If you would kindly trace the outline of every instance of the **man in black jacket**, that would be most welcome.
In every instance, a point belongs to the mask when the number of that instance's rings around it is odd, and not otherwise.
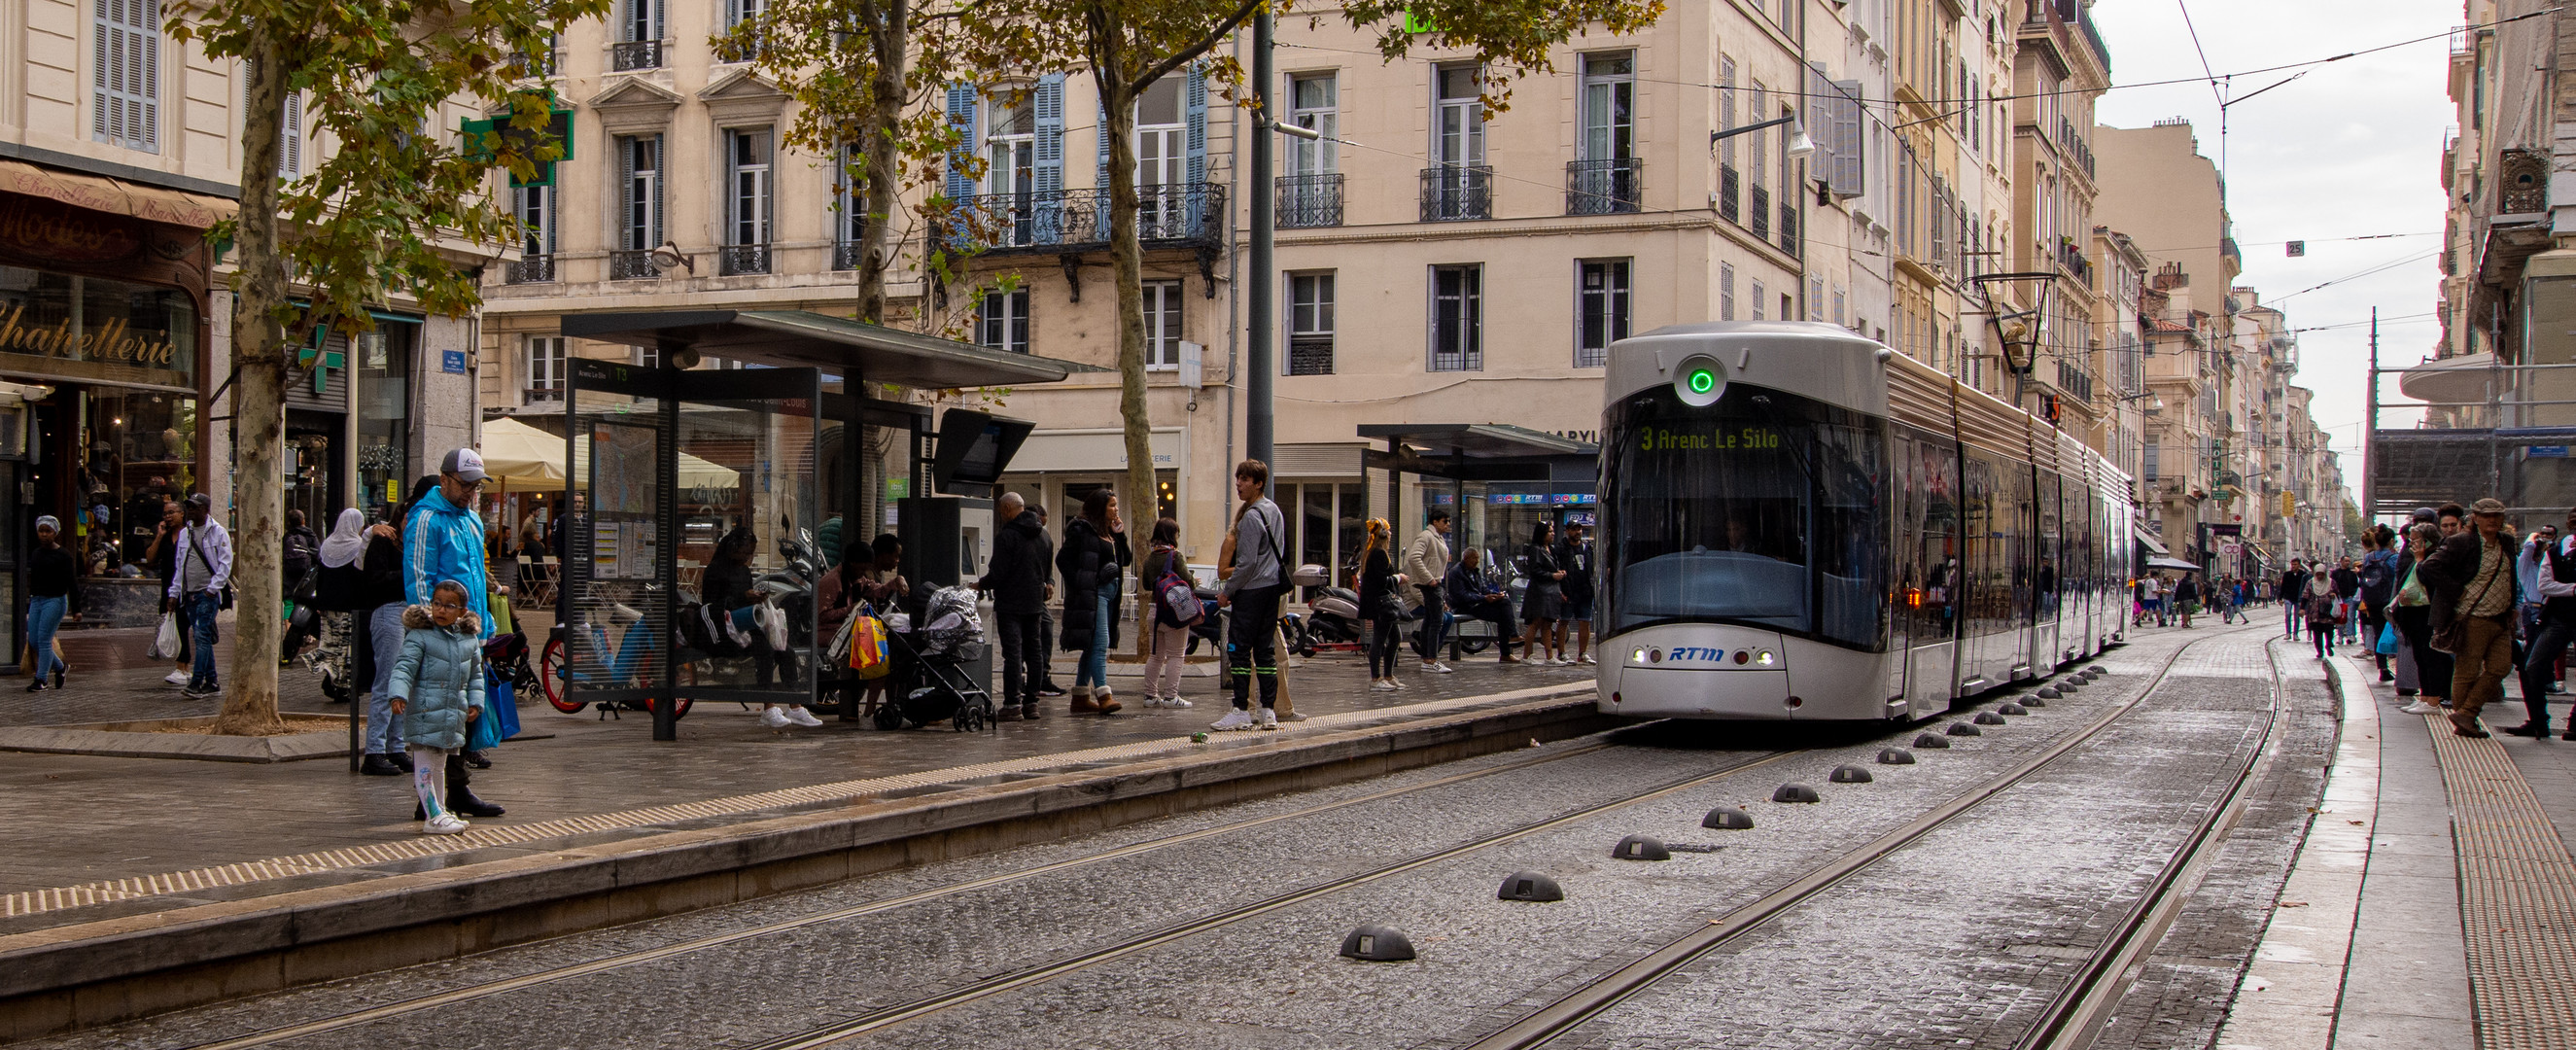
[[[2524,597],[2541,601],[2537,629],[2524,660],[2520,678],[2527,720],[2520,726],[2504,729],[2509,734],[2538,738],[2548,734],[2547,690],[2554,666],[2576,639],[2576,510],[2570,510],[2565,538],[2554,538],[2540,549],[2535,593]],[[2572,713],[2564,739],[2576,742],[2576,713]]]
[[[1038,688],[1049,658],[1039,620],[1052,596],[1053,546],[1036,514],[1026,508],[1025,500],[1018,493],[1006,493],[996,502],[996,520],[1003,523],[997,532],[992,559],[978,587],[992,595],[1004,671],[998,714],[999,720],[1040,719]]]
[[[2504,504],[2486,497],[2470,507],[2472,526],[2448,537],[2419,565],[2418,576],[2431,597],[2430,623],[2435,637],[2445,638],[2456,661],[2450,696],[2454,709],[2449,717],[2457,736],[2487,737],[2477,718],[2485,703],[2501,698],[2501,681],[2513,671],[2513,621],[2520,591],[2514,565],[2517,541],[2504,524]]]
[[[2282,574],[2275,595],[2284,605],[2285,625],[2285,637],[2295,641],[2300,631],[2303,606],[2310,574],[2304,568],[2301,560],[2293,558],[2289,569]]]

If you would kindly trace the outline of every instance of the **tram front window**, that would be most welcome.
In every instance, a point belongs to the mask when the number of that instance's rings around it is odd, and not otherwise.
[[[1601,539],[1611,633],[1665,621],[1722,621],[1764,626],[1870,647],[1880,638],[1878,603],[1884,571],[1878,442],[1866,418],[1786,393],[1737,386],[1707,408],[1687,407],[1666,387],[1648,389],[1610,408],[1602,490],[1606,515]]]

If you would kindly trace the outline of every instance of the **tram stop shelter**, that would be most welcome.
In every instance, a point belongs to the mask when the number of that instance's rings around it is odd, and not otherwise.
[[[1537,522],[1548,522],[1560,532],[1569,521],[1591,525],[1597,503],[1598,445],[1510,424],[1484,423],[1420,424],[1360,424],[1358,436],[1385,443],[1386,448],[1365,450],[1362,465],[1388,472],[1387,517],[1400,538],[1418,526],[1397,520],[1403,513],[1407,474],[1420,479],[1422,515],[1434,507],[1446,507],[1452,511],[1452,550],[1481,549],[1487,570],[1510,580],[1510,559],[1527,541]],[[1450,632],[1451,659],[1458,658],[1465,631]]]
[[[920,597],[931,587],[957,584],[979,560],[959,525],[966,500],[936,492],[997,478],[1029,424],[954,408],[946,421],[963,432],[942,457],[930,407],[866,396],[879,388],[945,389],[1054,383],[1089,366],[935,338],[801,310],[707,310],[574,314],[563,317],[563,335],[657,348],[660,367],[576,358],[571,361],[565,398],[567,518],[559,611],[566,645],[561,676],[567,700],[650,706],[656,740],[674,740],[682,702],[812,703],[821,689],[816,606],[810,593],[782,597],[783,631],[766,612],[727,616],[705,589],[712,577],[736,599],[764,574],[787,569],[793,540],[818,575],[840,561],[843,547],[896,527],[906,542],[904,573]],[[716,644],[672,659],[676,647],[697,638]],[[717,358],[738,367],[699,370],[692,365]],[[768,640],[784,635],[784,659]]]

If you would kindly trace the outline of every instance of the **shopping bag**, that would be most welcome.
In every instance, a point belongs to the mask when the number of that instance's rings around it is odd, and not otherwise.
[[[160,620],[154,641],[147,652],[147,660],[176,660],[180,649],[180,636],[175,613],[165,613]]]
[[[499,593],[487,593],[487,601],[492,620],[491,628],[495,634],[504,634],[513,633],[512,618],[507,597]]]
[[[851,636],[860,617],[870,615],[867,607],[863,606],[851,615],[827,640],[822,664],[831,667],[847,667]]]
[[[483,720],[495,722],[493,733],[496,742],[505,741],[515,736],[521,728],[516,709],[514,683],[502,680],[488,690],[489,707]]]
[[[887,637],[883,623],[874,617],[854,613],[850,645],[849,666],[856,677],[863,680],[883,677],[891,671]]]
[[[2378,655],[2393,656],[2398,652],[2397,634],[2392,623],[2384,623],[2373,647]]]
[[[464,746],[467,750],[481,751],[495,748],[500,741],[496,728],[498,723],[494,708],[488,705],[478,717],[469,722],[467,736]]]

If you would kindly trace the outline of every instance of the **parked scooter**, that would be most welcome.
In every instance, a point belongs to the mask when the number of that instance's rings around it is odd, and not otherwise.
[[[1292,584],[1310,589],[1309,614],[1291,636],[1290,648],[1299,655],[1311,657],[1321,644],[1356,643],[1362,638],[1358,594],[1348,589],[1332,585],[1324,566],[1308,564],[1299,567],[1292,576]]]

